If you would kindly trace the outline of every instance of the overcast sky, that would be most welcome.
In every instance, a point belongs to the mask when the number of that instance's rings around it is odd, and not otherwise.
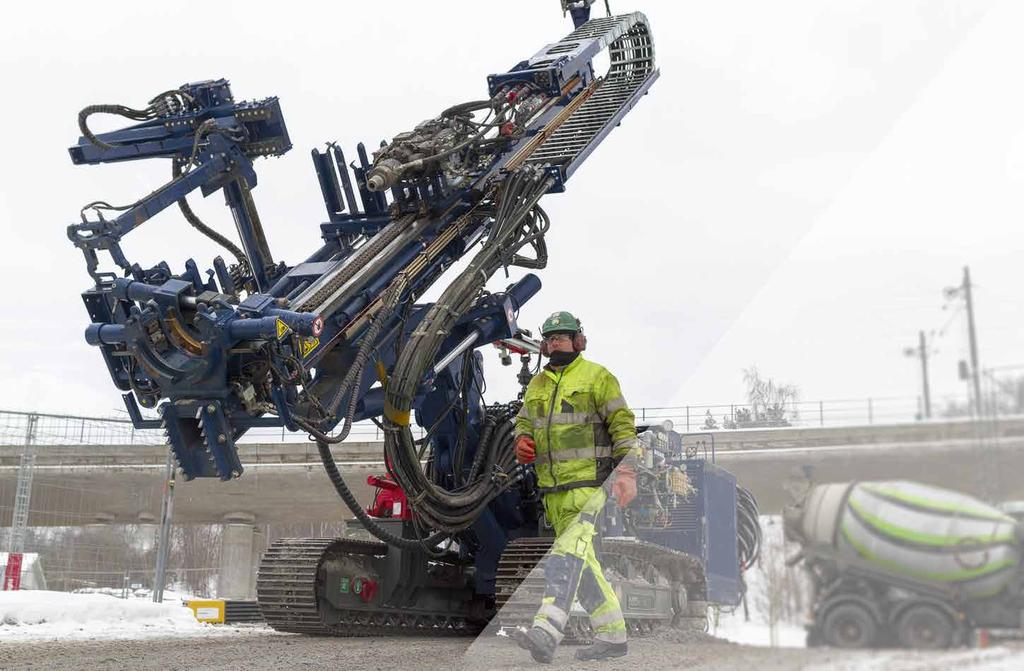
[[[548,197],[550,267],[541,273],[545,288],[520,314],[523,325],[535,328],[553,309],[569,309],[582,317],[591,343],[588,355],[616,373],[632,405],[658,406],[733,402],[743,398],[742,368],[757,364],[765,374],[800,386],[804,399],[917,395],[919,368],[902,351],[916,343],[918,329],[935,330],[934,394],[963,394],[955,363],[966,355],[963,317],[943,308],[942,288],[958,283],[965,263],[975,278],[980,348],[984,367],[1023,363],[1024,308],[1020,297],[1024,204],[1024,89],[1020,84],[1022,2],[998,1],[810,0],[687,2],[610,0],[615,12],[644,11],[651,21],[662,78],[570,181],[567,193]],[[87,201],[130,202],[168,179],[166,161],[74,168],[65,149],[77,140],[76,111],[92,102],[142,106],[154,94],[188,81],[228,77],[237,99],[279,95],[295,149],[283,158],[259,161],[256,198],[275,257],[298,263],[318,245],[318,224],[326,218],[308,150],[327,141],[375,144],[459,101],[480,98],[488,73],[504,71],[572,30],[554,0],[496,3],[445,0],[380,3],[17,3],[0,26],[5,161],[0,164],[0,229],[4,240],[0,408],[109,414],[121,405],[99,355],[81,337],[88,319],[78,294],[90,284],[81,255],[65,238],[65,228]],[[179,270],[190,256],[206,267],[218,250],[169,210],[128,237],[129,258],[148,266],[163,259]],[[234,229],[221,197],[192,203],[206,220],[226,233]],[[514,395],[514,370],[489,365],[490,401]],[[104,118],[94,124],[103,131],[117,124]]]

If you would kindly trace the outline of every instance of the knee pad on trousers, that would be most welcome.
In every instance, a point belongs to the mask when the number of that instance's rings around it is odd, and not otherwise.
[[[551,554],[548,559],[545,566],[546,595],[553,597],[557,606],[568,611],[571,605],[571,600],[576,588],[576,580],[580,573],[583,563],[582,559],[567,555],[561,555]]]
[[[578,598],[582,606],[588,613],[592,612],[605,602],[605,598],[590,567],[585,568],[581,577],[578,592]]]

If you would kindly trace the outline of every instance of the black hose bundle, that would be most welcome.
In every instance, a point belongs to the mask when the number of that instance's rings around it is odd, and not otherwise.
[[[740,570],[744,572],[754,565],[759,558],[762,540],[756,501],[750,492],[737,484],[737,530]]]
[[[356,392],[381,332],[399,306],[409,281],[402,273],[389,286],[347,372],[334,394],[323,403],[308,394],[309,408],[319,416],[292,416],[296,424],[315,438],[323,466],[340,497],[368,531],[386,543],[405,549],[421,549],[435,555],[438,540],[471,526],[491,500],[521,480],[521,470],[516,467],[513,448],[514,418],[519,405],[495,405],[487,409],[470,470],[453,479],[460,484],[450,491],[434,482],[421,465],[422,453],[408,428],[412,402],[450,329],[474,301],[490,276],[498,269],[527,260],[541,266],[546,259],[542,238],[550,222],[536,203],[554,182],[541,168],[526,167],[506,178],[487,242],[462,274],[448,287],[401,350],[395,369],[386,387],[385,424],[385,450],[389,470],[408,497],[416,530],[435,529],[435,533],[417,538],[400,538],[380,526],[361,508],[339,472],[329,446],[343,441],[349,436],[359,398]],[[346,393],[349,397],[340,432],[330,437],[321,428],[321,421],[334,421]],[[539,252],[537,259],[525,259],[516,253],[528,244]]]
[[[94,114],[110,114],[136,121],[145,121],[181,113],[193,106],[194,100],[186,91],[178,89],[163,92],[152,98],[146,108],[140,110],[117,104],[100,104],[87,106],[80,111],[78,117],[78,123],[81,133],[90,143],[104,150],[113,149],[112,145],[98,139],[88,126],[88,117]]]
[[[191,208],[186,198],[182,197],[178,202],[179,208],[187,222],[202,234],[228,251],[236,258],[242,275],[247,275],[251,272],[248,258],[242,250],[230,240],[204,223]],[[184,163],[176,158],[172,160],[172,177],[177,179],[184,175]]]
[[[95,114],[109,114],[119,116],[135,121],[145,121],[180,114],[193,108],[196,102],[188,92],[179,89],[163,92],[152,98],[145,109],[137,109],[117,104],[100,104],[87,106],[78,113],[78,125],[81,133],[89,142],[100,149],[109,150],[115,146],[99,139],[88,126],[88,117]],[[251,272],[249,261],[244,252],[230,240],[204,223],[191,208],[186,199],[182,198],[177,202],[186,221],[201,233],[228,251],[237,259],[239,275],[246,276]],[[179,180],[194,165],[203,136],[212,132],[225,132],[211,120],[206,120],[196,131],[191,155],[187,161],[172,159],[172,177]],[[89,209],[119,211],[130,209],[142,201],[122,206],[112,206],[100,200],[84,206],[83,211]]]
[[[423,469],[409,423],[413,401],[429,368],[436,359],[440,347],[463,314],[469,309],[493,273],[516,262],[516,253],[526,245],[534,245],[546,232],[548,221],[536,204],[554,182],[541,168],[526,166],[508,176],[501,190],[493,223],[486,242],[464,271],[448,286],[402,349],[386,387],[385,420],[385,452],[396,480],[408,497],[413,510],[424,523],[434,528],[455,533],[470,526],[492,499],[511,485],[513,425],[511,413],[489,411],[482,428],[476,454],[462,485],[452,490],[446,489]]]
[[[413,550],[425,549],[429,551],[439,542],[449,535],[444,532],[438,532],[427,538],[420,539],[404,538],[391,533],[378,524],[363,509],[344,481],[331,454],[329,444],[322,440],[317,439],[317,447],[327,474],[336,491],[350,510],[369,532],[381,540],[395,547]]]

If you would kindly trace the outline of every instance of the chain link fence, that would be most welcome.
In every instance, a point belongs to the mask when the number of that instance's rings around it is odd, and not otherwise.
[[[932,400],[933,414],[926,420],[923,404],[920,397],[872,397],[856,399],[837,399],[810,401],[794,401],[766,406],[743,403],[634,408],[638,422],[662,422],[669,419],[677,431],[737,430],[752,429],[845,427],[912,423],[922,421],[944,421],[963,417],[968,411],[967,397],[950,395]]]
[[[134,427],[130,419],[119,417],[104,418],[9,411],[0,410],[0,446],[22,444],[25,438],[29,416],[36,416],[35,443],[39,445],[158,445],[167,442],[162,430],[141,430]],[[308,441],[307,434],[291,432],[283,428],[250,428],[239,442],[244,443],[296,442]],[[354,423],[349,440],[354,442],[384,440],[381,430],[371,420]],[[423,437],[424,431],[418,427],[416,437]]]
[[[677,431],[730,430],[760,428],[799,428],[897,424],[922,421],[924,413],[920,397],[855,398],[789,402],[781,406],[757,407],[748,403],[712,404],[633,408],[639,422],[658,422],[670,419]],[[24,444],[29,416],[37,417],[34,443],[39,446],[110,445],[158,445],[166,442],[161,430],[137,430],[127,418],[103,418],[8,411],[0,410],[0,447]],[[308,442],[306,434],[290,432],[283,428],[252,428],[241,438],[240,443]],[[933,422],[963,415],[969,406],[966,396],[949,396],[933,399]],[[374,423],[367,421],[354,424],[349,441],[382,441],[382,432]],[[425,434],[419,427],[417,438]]]
[[[84,502],[105,495],[102,484],[88,485],[89,479],[61,479],[59,469],[33,468],[26,527],[20,543],[25,554],[21,570],[23,586],[69,591],[84,590],[101,591],[123,597],[146,597],[152,588],[156,546],[157,520],[142,520],[134,524],[104,524]],[[906,423],[921,420],[921,402],[915,397],[877,398],[792,402],[780,407],[762,408],[743,403],[635,408],[638,422],[672,422],[677,431],[735,430],[795,427],[826,427]],[[18,476],[28,455],[78,446],[99,445],[127,447],[161,445],[166,441],[161,430],[137,430],[127,418],[101,418],[70,415],[0,411],[0,496],[0,576],[7,562],[7,552],[15,540],[12,527],[16,505]],[[167,590],[170,595],[216,596],[220,557],[221,525],[175,525],[170,536]],[[311,536],[342,533],[341,527],[328,529],[317,523],[306,525],[257,525],[265,542],[287,535]],[[135,489],[140,509],[159,509],[163,488],[162,470],[154,469],[151,484]],[[242,439],[244,443],[302,442],[306,436],[277,429],[253,429]],[[383,437],[374,423],[357,423],[351,434],[351,441],[378,441]],[[967,407],[962,397],[933,400],[933,407]]]
[[[72,592],[99,592],[125,598],[151,598],[152,592],[159,520],[141,519],[135,523],[109,523],[99,518],[89,502],[106,495],[104,481],[61,477],[60,469],[35,465],[35,457],[49,450],[94,445],[135,446],[162,445],[165,441],[162,431],[136,430],[128,419],[0,411],[0,576],[4,575],[9,563],[16,567],[22,589],[44,589]],[[218,524],[172,525],[168,546],[165,598],[217,597],[222,527]],[[283,536],[341,535],[343,525],[315,523],[297,525],[256,525],[255,537],[269,542]],[[130,485],[139,510],[159,510],[164,485],[162,468],[142,475],[143,483]],[[16,511],[28,512],[25,527],[14,527]],[[276,434],[264,432],[257,440],[269,442]],[[10,550],[18,553],[12,563]]]

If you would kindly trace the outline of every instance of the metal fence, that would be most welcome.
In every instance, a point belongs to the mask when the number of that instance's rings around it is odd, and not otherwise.
[[[0,474],[0,560],[0,576],[7,558],[3,552],[19,543],[26,559],[21,572],[23,582],[50,589],[100,591],[128,598],[147,596],[152,587],[157,524],[141,520],[133,524],[103,524],[83,502],[104,494],[86,484],[73,484],[54,471],[37,469],[28,484],[30,491],[26,528],[18,539],[13,526],[18,505],[18,476],[34,458],[49,447],[88,445],[160,445],[166,441],[162,431],[135,429],[127,418],[105,418],[8,411],[0,411],[0,446],[8,446],[8,455],[20,454],[19,466],[6,466]],[[914,422],[921,418],[920,401],[913,396],[792,402],[772,409],[755,408],[746,403],[635,408],[639,422],[672,421],[676,431],[690,431],[796,427],[821,427]],[[166,575],[169,594],[216,595],[218,568],[221,526],[217,525],[173,526]],[[306,436],[279,430],[255,429],[246,434],[243,443],[304,441]],[[152,487],[137,489],[140,509],[158,509],[164,482],[162,473],[154,469]],[[325,529],[290,529],[278,525],[263,527],[261,536],[269,541],[278,535],[335,533]],[[352,430],[352,441],[380,441],[380,430],[371,423],[361,423]],[[963,400],[951,397],[935,403],[935,407],[967,407]]]
[[[0,466],[0,576],[6,576],[11,551],[21,568],[13,571],[26,588],[66,591],[97,591],[128,598],[149,596],[153,587],[159,530],[158,519],[141,517],[131,524],[99,517],[94,503],[108,495],[101,479],[62,477],[59,470],[35,466],[36,457],[50,449],[92,445],[141,446],[165,444],[162,430],[136,430],[128,419],[0,411],[0,447],[4,447],[5,463]],[[217,596],[219,565],[222,527],[215,525],[172,525],[167,545],[166,590],[171,599],[176,595]],[[159,468],[139,477],[131,485],[135,504],[143,511],[161,510],[165,476]],[[279,525],[257,525],[259,538],[271,539],[284,535],[328,535],[341,533],[341,529],[295,528]],[[279,442],[280,432],[260,430],[249,436],[250,441]],[[372,426],[355,432],[354,440],[373,440]],[[303,440],[302,436],[287,434],[286,439]]]
[[[36,417],[35,444],[42,446],[55,445],[157,445],[167,442],[162,430],[135,429],[130,419],[119,417],[105,418],[0,410],[0,445],[21,445],[25,437],[30,417]],[[306,434],[290,432],[283,428],[254,428],[247,431],[239,442],[243,443],[294,442],[308,441]],[[355,422],[350,433],[350,441],[378,441],[383,439],[382,432],[373,422]],[[415,437],[420,438],[425,434],[421,427],[412,427]]]
[[[35,466],[35,457],[49,447],[107,444],[122,445],[162,444],[162,432],[134,431],[127,420],[0,411],[0,446],[5,447],[7,465],[0,466],[0,576],[8,577],[8,565],[19,581],[4,580],[3,588],[46,589],[61,591],[100,592],[128,598],[149,598],[152,594],[159,527],[156,519],[142,517],[130,523],[101,519],[90,502],[108,494],[99,480],[61,477],[61,472]],[[222,532],[221,524],[172,525],[167,541],[166,598],[184,596],[209,597],[217,596]],[[344,529],[340,523],[313,522],[299,525],[277,524],[256,525],[256,537],[270,541],[278,537],[340,535]],[[164,488],[165,473],[157,468],[132,485],[133,496],[140,510],[159,510]]]
[[[749,403],[713,404],[633,408],[638,421],[644,422],[671,420],[677,431],[730,430],[760,428],[827,427],[909,423],[923,420],[922,404],[919,397],[870,397],[857,399],[836,399],[790,402],[779,408],[754,408]],[[136,430],[128,418],[102,418],[0,410],[0,445],[21,445],[25,438],[29,417],[36,417],[35,440],[36,445],[159,445],[166,441],[160,430]],[[308,440],[305,434],[290,432],[282,428],[253,428],[241,438],[241,443],[302,442]],[[965,396],[948,396],[933,400],[935,421],[963,414],[969,406]],[[382,441],[381,430],[371,422],[359,422],[354,425],[350,435],[350,441]],[[417,437],[423,437],[423,428],[416,427]]]
[[[671,420],[676,431],[733,430],[794,427],[799,428],[856,426],[886,424],[899,424],[925,421],[923,406],[920,397],[870,397],[864,398],[793,401],[780,405],[766,407],[743,403],[634,408],[638,422],[656,422]],[[946,396],[933,400],[932,422],[965,416],[968,408],[966,396]]]

